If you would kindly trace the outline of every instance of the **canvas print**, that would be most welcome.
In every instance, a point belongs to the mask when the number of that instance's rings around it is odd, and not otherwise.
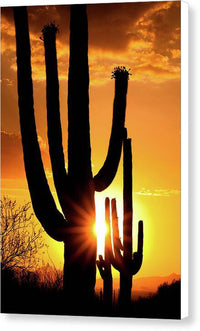
[[[180,1],[176,1],[148,2],[11,7],[1,8],[1,90],[1,310],[5,313],[67,315],[79,315],[152,318],[180,318],[180,148]]]

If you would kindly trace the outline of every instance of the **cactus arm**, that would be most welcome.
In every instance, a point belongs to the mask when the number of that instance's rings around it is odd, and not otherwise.
[[[105,223],[106,227],[105,244],[105,260],[110,262],[113,256],[112,249],[111,236],[110,219],[110,199],[107,197],[105,200]]]
[[[128,71],[116,68],[117,75],[113,74],[113,78],[115,78],[115,95],[113,109],[113,117],[112,128],[109,145],[107,156],[105,161],[102,167],[99,171],[94,177],[95,190],[99,192],[104,190],[110,185],[114,178],[116,174],[118,167],[121,155],[122,144],[123,138],[125,117],[126,103],[126,99],[128,83],[128,78],[129,74]],[[118,74],[117,70],[123,70]]]
[[[70,55],[69,64],[68,87],[68,175],[79,182],[87,182],[92,180],[91,159],[90,134],[89,117],[89,80],[88,57],[88,29],[86,9],[86,5],[71,5],[70,26]]]
[[[103,280],[103,294],[104,302],[106,309],[111,309],[112,305],[112,289],[113,285],[111,267],[112,243],[111,245],[110,221],[110,202],[109,198],[105,198],[105,224],[107,228],[107,232],[105,234],[105,258],[103,259],[102,255],[99,255],[99,260],[97,261],[97,265],[101,276]]]
[[[19,98],[18,101],[20,118],[20,122],[24,159],[26,175],[30,192],[32,202],[35,213],[37,217],[48,234],[53,238],[59,241],[63,241],[63,235],[67,230],[66,221],[62,215],[57,209],[49,188],[46,178],[42,162],[41,155],[37,135],[35,122],[33,102],[33,90],[31,72],[31,63],[30,58],[31,56],[27,14],[25,7],[16,7],[14,10],[14,14],[16,33],[17,63],[18,91]]]
[[[108,280],[112,279],[111,269],[111,265],[108,265],[107,261],[104,260],[102,255],[99,255],[99,260],[96,261],[97,265],[98,268],[101,276],[103,280]]]
[[[99,260],[97,260],[97,265],[102,278],[103,279],[107,278],[112,277],[111,270],[111,260],[113,256],[112,251],[111,237],[110,226],[110,201],[108,197],[105,200],[105,224],[107,229],[105,236],[105,243],[104,252],[105,258],[103,259],[102,255],[99,255]]]
[[[98,268],[101,276],[103,280],[106,278],[107,274],[106,265],[105,261],[102,256],[103,255],[99,255],[99,260],[96,261],[97,265]]]
[[[60,192],[63,192],[63,186],[66,182],[67,176],[65,168],[65,163],[63,151],[62,140],[62,135],[60,117],[59,92],[59,86],[57,65],[56,42],[56,34],[58,29],[52,22],[48,25],[44,26],[42,31],[44,44],[45,50],[46,77],[46,89],[47,111],[48,133],[49,150],[50,154],[51,161],[53,173],[54,183],[60,200]],[[60,201],[61,205],[62,205],[62,201]]]
[[[133,275],[137,274],[139,271],[142,265],[143,257],[142,255],[138,254],[138,252],[135,252],[133,255],[133,260],[131,262],[130,273]]]
[[[138,253],[142,255],[143,255],[143,243],[144,239],[142,238],[144,238],[143,229],[143,221],[139,221],[139,225],[138,236]]]
[[[124,258],[127,263],[128,262],[132,260],[132,220],[133,216],[132,199],[132,158],[131,143],[131,139],[127,139],[127,136],[123,141],[123,202],[124,200],[123,207],[123,236]]]
[[[119,271],[123,268],[123,257],[121,254],[120,250],[124,249],[123,248],[119,236],[118,221],[116,205],[116,199],[112,199],[111,203],[112,211],[112,219],[113,237],[113,242],[114,254],[114,258],[112,258],[112,263],[115,268]]]
[[[123,250],[123,246],[121,242],[119,235],[118,219],[116,203],[116,199],[112,199],[111,203],[112,211],[112,218],[113,234],[113,240],[115,249],[119,251],[122,250]]]
[[[138,246],[137,253],[136,251],[133,255],[133,259],[131,265],[131,271],[132,275],[135,275],[140,269],[142,264],[143,258],[143,221],[139,221],[138,239]]]

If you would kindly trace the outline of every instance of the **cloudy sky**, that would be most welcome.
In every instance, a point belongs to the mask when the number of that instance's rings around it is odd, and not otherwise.
[[[114,83],[111,79],[111,72],[115,66],[124,65],[131,69],[132,76],[129,81],[127,101],[126,123],[128,134],[132,139],[133,152],[134,198],[134,230],[136,230],[139,219],[143,219],[145,231],[144,264],[138,276],[165,275],[173,272],[180,273],[180,1],[175,1],[88,5],[90,89],[90,116],[93,171],[95,175],[105,160],[111,127]],[[37,6],[28,8],[29,26],[31,42],[35,113],[40,146],[48,180],[57,204],[55,189],[53,185],[51,169],[48,152],[46,114],[44,46],[40,39],[42,26],[52,21],[59,25],[59,33],[57,37],[57,51],[60,88],[60,100],[64,150],[67,157],[67,83],[69,48],[69,6]],[[15,35],[12,8],[2,8],[1,28],[2,32],[1,49],[2,61],[2,98],[1,102],[2,134],[2,193],[22,201],[30,199],[25,178],[19,126],[17,99],[15,44]],[[117,197],[119,214],[122,220],[122,165],[121,163],[116,179],[106,191],[96,196],[97,206],[97,222],[102,221],[103,200],[105,196]],[[62,259],[62,248],[56,246],[60,253],[60,262]],[[99,250],[103,247],[99,244]]]

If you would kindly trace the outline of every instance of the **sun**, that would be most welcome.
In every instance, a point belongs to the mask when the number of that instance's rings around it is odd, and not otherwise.
[[[96,199],[96,220],[95,225],[93,231],[97,238],[97,256],[101,254],[102,255],[104,255],[104,249],[105,237],[108,232],[107,225],[106,227],[105,220],[105,214],[104,201],[100,199]]]
[[[98,223],[97,225],[97,222],[94,226],[94,233],[97,237],[98,238],[100,236],[106,236],[107,232],[108,234],[108,229],[106,225],[107,224],[100,222],[102,223]]]

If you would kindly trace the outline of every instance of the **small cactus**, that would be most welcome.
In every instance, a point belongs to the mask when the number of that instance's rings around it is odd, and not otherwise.
[[[112,266],[120,272],[120,286],[119,299],[119,303],[121,307],[130,303],[131,297],[132,282],[132,278],[140,269],[142,264],[143,256],[143,221],[139,221],[138,226],[139,224],[138,233],[138,247],[136,252],[132,253],[133,252],[124,248],[124,242],[121,250],[121,247],[120,241],[118,233],[119,233],[118,226],[118,220],[116,206],[116,200],[112,198],[112,219],[113,235],[114,255],[112,261]],[[132,239],[132,229],[127,239]],[[128,255],[131,255],[131,258],[127,258]],[[120,251],[123,250],[123,256]],[[123,225],[123,231],[124,229],[124,223]]]
[[[125,304],[129,304],[131,299],[132,277],[134,275],[140,270],[142,264],[143,256],[143,221],[139,221],[138,236],[138,248],[136,252],[132,254],[132,220],[133,216],[132,203],[132,160],[131,143],[131,139],[127,139],[127,134],[125,133],[123,144],[123,216],[123,248],[119,237],[118,220],[116,204],[116,200],[112,199],[111,203],[112,207],[112,218],[113,238],[114,254],[112,262],[113,266],[120,272],[120,287],[119,302],[121,307],[124,307]],[[121,251],[123,250],[123,256]]]
[[[109,286],[111,286],[110,279],[112,279],[111,269],[111,265],[120,272],[120,284],[119,303],[122,310],[126,309],[128,303],[128,306],[131,300],[132,278],[141,268],[143,257],[143,221],[139,221],[138,226],[138,247],[136,252],[132,253],[132,219],[133,215],[132,204],[132,162],[131,143],[131,139],[127,139],[127,133],[125,128],[124,134],[123,147],[123,216],[123,246],[119,236],[118,217],[117,212],[116,199],[111,200],[112,227],[113,237],[113,249],[112,251],[110,224],[110,202],[109,198],[105,198],[105,221],[108,231],[107,236],[105,236],[105,260],[100,254],[97,264],[102,278],[104,282],[104,303],[112,302],[111,290]],[[120,252],[123,251],[123,254]]]

